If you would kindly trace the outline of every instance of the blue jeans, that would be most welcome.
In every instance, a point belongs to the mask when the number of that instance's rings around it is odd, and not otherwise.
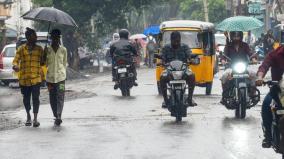
[[[262,105],[262,113],[261,111],[262,119],[262,123],[264,131],[264,134],[265,138],[270,138],[271,140],[271,132],[272,118],[272,114],[271,110],[270,105],[272,101],[272,98],[269,92],[265,97]]]

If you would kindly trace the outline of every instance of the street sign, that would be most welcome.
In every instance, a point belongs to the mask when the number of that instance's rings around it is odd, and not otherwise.
[[[250,2],[248,6],[249,9],[248,10],[249,13],[252,14],[262,14],[261,9],[261,3],[257,2]]]

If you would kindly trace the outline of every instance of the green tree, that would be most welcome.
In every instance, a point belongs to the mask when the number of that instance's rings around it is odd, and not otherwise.
[[[181,17],[185,18],[186,19],[199,20],[203,21],[205,20],[204,15],[204,9],[202,0],[183,0],[183,2],[181,2],[181,11],[180,13]],[[226,16],[225,4],[224,0],[208,0],[209,19],[210,22],[214,23],[218,23],[227,17]]]
[[[100,46],[99,42],[102,38],[111,33],[118,28],[129,28],[129,25],[131,25],[133,20],[130,15],[141,15],[141,11],[143,7],[150,4],[153,0],[95,0],[63,0],[33,0],[36,7],[41,6],[53,6],[70,14],[74,19],[77,23],[79,27],[77,30],[78,34],[77,36],[71,36],[72,31],[64,29],[65,34],[71,34],[67,36],[68,38],[72,37],[76,40],[78,45],[85,44],[85,43],[94,51]],[[65,45],[69,46],[68,51],[69,49],[73,56],[75,52],[75,57],[70,55],[71,59],[69,65],[74,68],[78,68],[77,61],[72,58],[77,58],[77,48],[71,46],[75,44],[69,44],[70,40],[66,40]],[[93,26],[94,28],[91,27],[91,20],[93,20],[95,25]],[[41,29],[43,28],[42,24],[37,26]],[[91,34],[92,29],[97,32]],[[135,28],[134,26],[131,27]]]

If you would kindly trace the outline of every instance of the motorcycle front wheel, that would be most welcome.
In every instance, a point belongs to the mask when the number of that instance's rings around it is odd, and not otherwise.
[[[183,103],[181,95],[181,91],[180,90],[176,90],[175,94],[175,98],[176,114],[176,122],[181,122],[182,120],[182,116],[183,112],[182,114],[183,111],[182,106],[183,108]]]
[[[247,105],[246,98],[247,94],[245,89],[240,89],[239,92],[239,103],[236,109],[235,114],[236,118],[244,119],[246,116],[246,109]]]

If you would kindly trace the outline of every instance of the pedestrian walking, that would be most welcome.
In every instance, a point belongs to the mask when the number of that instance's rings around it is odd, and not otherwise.
[[[146,47],[147,51],[147,58],[148,56],[147,60],[149,61],[147,61],[149,68],[153,68],[154,66],[153,62],[154,58],[154,54],[157,48],[156,44],[153,37],[151,36],[149,36],[149,40]]]
[[[40,124],[37,119],[38,115],[39,108],[40,102],[39,98],[40,94],[40,85],[42,81],[43,71],[42,73],[43,57],[43,51],[42,47],[36,44],[37,40],[37,36],[35,30],[27,28],[25,34],[27,40],[26,44],[24,44],[17,49],[15,57],[13,61],[13,68],[15,72],[18,72],[19,76],[19,83],[23,97],[23,101],[26,111],[27,115],[27,119],[25,125],[30,126],[32,125],[32,121],[30,113],[31,105],[30,101],[32,96],[34,118],[33,123],[33,127],[37,127],[41,125]]]
[[[275,41],[275,37],[274,39],[272,30],[269,30],[265,36],[264,39],[264,46],[265,54],[267,54],[273,50],[273,46]]]
[[[51,41],[52,39],[51,45],[46,47],[44,51],[45,54],[44,59],[48,68],[47,74],[47,78],[46,79],[49,92],[50,103],[53,113],[54,118],[55,116],[55,120],[54,124],[59,127],[62,122],[61,118],[63,109],[65,92],[66,69],[67,65],[67,52],[66,48],[61,45],[60,46],[61,31],[58,29],[53,29],[50,34],[51,36]]]
[[[255,43],[256,42],[255,37],[251,32],[252,31],[248,31],[247,35],[244,40],[244,42],[246,42],[249,46],[252,50]]]

